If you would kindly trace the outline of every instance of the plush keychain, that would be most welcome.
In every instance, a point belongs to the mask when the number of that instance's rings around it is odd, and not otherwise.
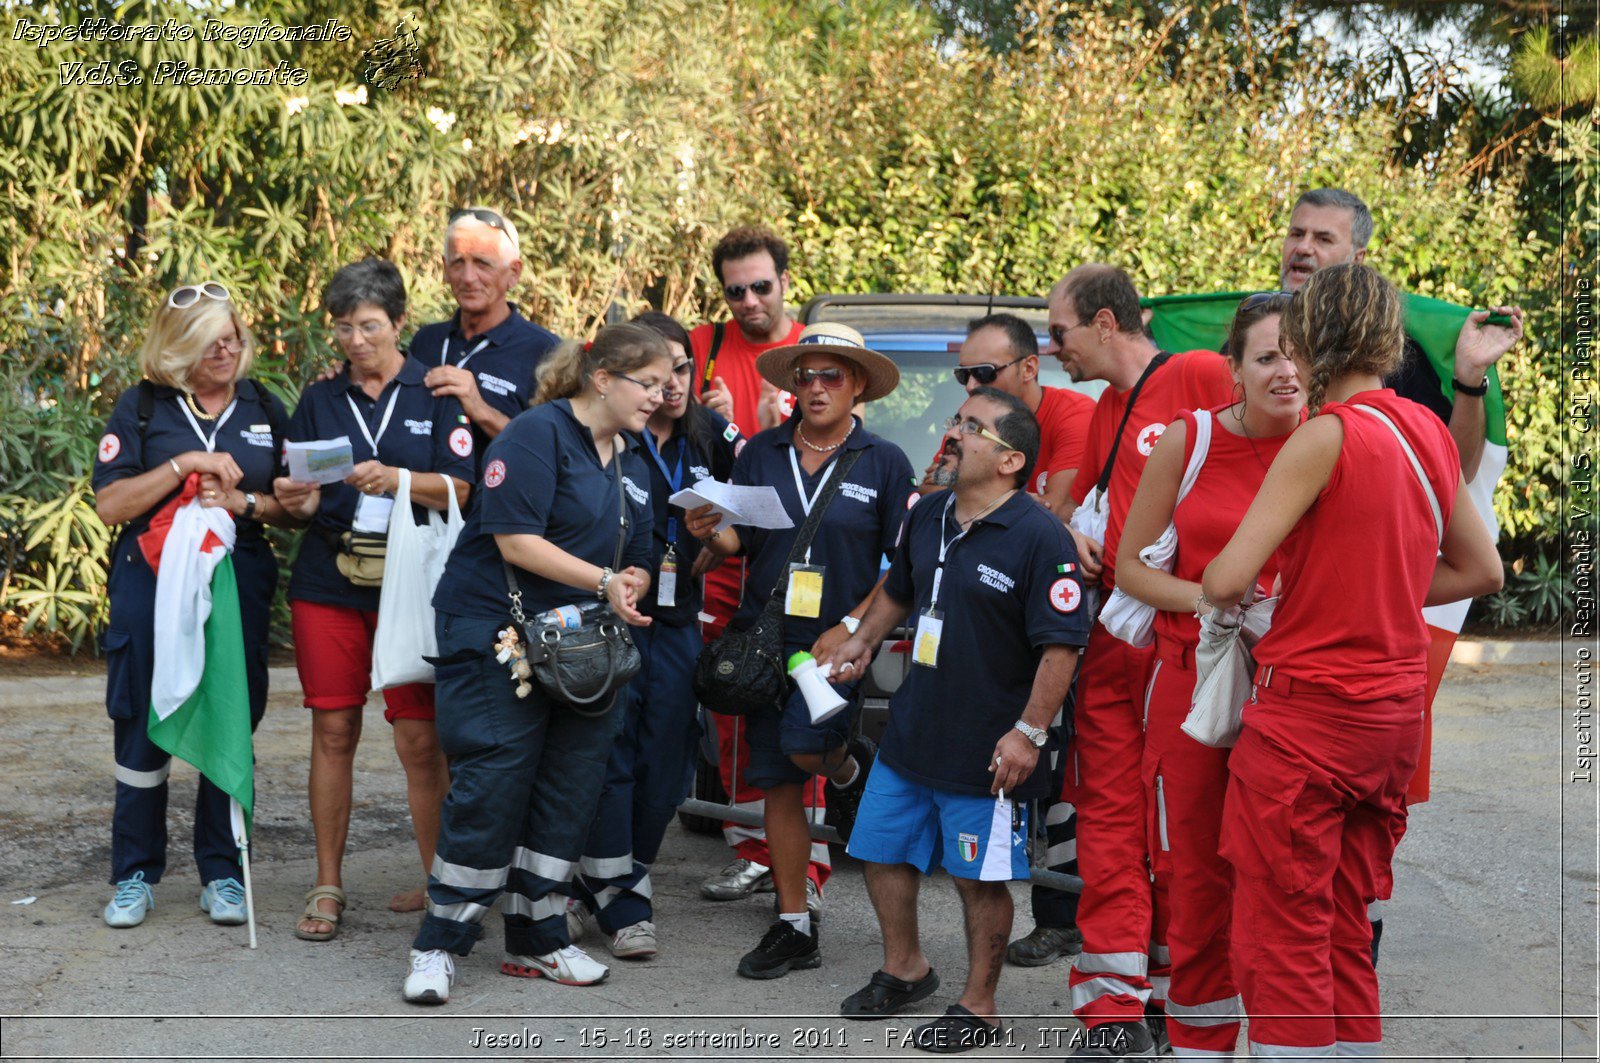
[[[532,673],[530,665],[526,659],[526,649],[521,643],[515,627],[508,627],[498,632],[500,640],[494,646],[497,662],[510,665],[511,678],[517,682],[515,693],[518,698],[525,698],[532,692],[532,687],[528,680]]]

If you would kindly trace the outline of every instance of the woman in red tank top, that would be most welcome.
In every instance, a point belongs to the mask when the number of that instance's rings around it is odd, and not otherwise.
[[[1167,1031],[1175,1050],[1231,1054],[1238,1040],[1241,1003],[1228,961],[1233,869],[1217,854],[1229,751],[1204,746],[1179,730],[1192,702],[1195,684],[1194,654],[1198,639],[1196,608],[1202,572],[1233,534],[1276,456],[1302,418],[1306,397],[1295,363],[1280,348],[1280,320],[1291,299],[1284,293],[1263,293],[1244,300],[1233,318],[1225,348],[1239,401],[1212,411],[1182,414],[1161,436],[1140,478],[1118,548],[1116,585],[1126,594],[1155,607],[1156,662],[1146,687],[1143,779],[1150,818],[1149,847],[1157,910],[1166,909],[1171,972],[1166,999]],[[1178,543],[1171,574],[1141,563],[1140,551],[1155,542],[1170,522],[1176,525]],[[1180,486],[1197,441],[1197,417],[1209,420],[1209,445],[1190,491],[1179,501]],[[1260,578],[1270,585],[1277,565],[1270,561]]]
[[[1423,706],[1427,636],[1420,608],[1491,592],[1501,586],[1502,568],[1487,530],[1464,494],[1458,455],[1446,429],[1425,409],[1383,388],[1380,380],[1399,364],[1403,341],[1399,296],[1370,266],[1351,264],[1320,269],[1293,298],[1282,322],[1284,347],[1297,362],[1313,416],[1283,447],[1233,538],[1203,573],[1203,596],[1213,609],[1235,607],[1276,552],[1281,560],[1282,590],[1272,629],[1257,646],[1256,697],[1245,705],[1243,732],[1230,757],[1220,851],[1234,868],[1232,965],[1250,1021],[1252,1055],[1378,1055],[1381,1051],[1378,986],[1371,956],[1367,904],[1389,895],[1393,851],[1405,828],[1404,792],[1416,763]]]

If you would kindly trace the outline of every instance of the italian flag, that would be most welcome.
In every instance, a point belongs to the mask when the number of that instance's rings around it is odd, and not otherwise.
[[[238,591],[231,555],[237,533],[232,515],[220,508],[203,508],[197,500],[199,476],[189,476],[179,495],[158,512],[138,544],[156,576],[152,701],[148,732],[154,744],[191,764],[233,800],[246,838],[253,809],[254,784],[250,709]]]
[[[1160,347],[1166,350],[1219,350],[1238,303],[1250,293],[1238,292],[1146,298],[1140,303],[1153,311],[1150,326]],[[1425,353],[1439,381],[1441,392],[1447,399],[1454,399],[1452,386],[1455,344],[1470,312],[1468,308],[1417,295],[1403,295],[1406,331]],[[1431,704],[1471,604],[1469,600],[1422,610],[1431,634],[1428,662],[1427,709],[1423,747],[1408,799],[1413,804],[1427,799],[1431,734]],[[1467,487],[1469,497],[1494,538],[1499,534],[1491,500],[1506,466],[1508,457],[1504,398],[1496,368],[1491,368],[1487,377],[1485,446],[1477,475]]]

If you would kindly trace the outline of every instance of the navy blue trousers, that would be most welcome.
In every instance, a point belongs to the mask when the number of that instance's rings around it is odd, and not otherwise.
[[[159,883],[166,869],[169,754],[148,739],[153,664],[155,578],[132,535],[124,534],[115,546],[108,584],[111,618],[101,643],[107,659],[107,711],[113,722],[116,784],[113,816],[111,883],[119,882],[142,871],[146,882]],[[252,731],[264,715],[267,692],[268,626],[279,571],[269,544],[260,537],[239,541],[232,556],[239,591],[249,693]],[[202,882],[242,877],[231,826],[229,796],[201,776],[196,803],[193,849]]]
[[[699,728],[691,675],[703,642],[696,626],[672,627],[658,623],[631,631],[643,657],[643,667],[630,686],[631,700],[623,727],[611,749],[604,790],[585,845],[575,892],[594,912],[601,928],[609,933],[653,916],[649,873],[677,807],[689,793],[698,756]]]
[[[625,713],[621,704],[603,718],[583,717],[545,696],[535,680],[529,697],[518,699],[507,665],[496,662],[492,648],[507,621],[467,618],[440,612],[436,617],[440,659],[436,669],[436,729],[450,766],[451,787],[443,806],[436,857],[429,879],[427,911],[412,946],[420,950],[442,949],[464,957],[482,933],[482,922],[501,893],[507,952],[517,955],[545,955],[569,944],[564,907],[605,778],[607,759]]]

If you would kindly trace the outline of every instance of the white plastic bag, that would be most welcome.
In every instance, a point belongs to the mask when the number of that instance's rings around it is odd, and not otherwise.
[[[1229,748],[1235,744],[1241,731],[1243,703],[1249,698],[1253,680],[1254,662],[1242,638],[1243,612],[1237,607],[1222,611],[1215,611],[1200,619],[1200,636],[1195,655],[1197,677],[1191,709],[1181,727],[1183,732],[1204,745],[1215,748]]]
[[[415,682],[434,682],[434,669],[423,657],[438,655],[431,598],[464,523],[453,488],[448,491],[448,517],[428,509],[428,524],[416,525],[412,513],[409,470],[399,469],[395,502],[390,516],[385,567],[372,655],[371,684],[375,691]]]
[[[1153,626],[1156,608],[1129,595],[1118,586],[1110,596],[1100,614],[1099,620],[1111,634],[1135,647],[1146,647],[1153,641]],[[1208,455],[1212,429],[1211,412],[1202,409],[1193,412],[1196,428],[1193,448],[1180,485],[1176,501],[1180,504],[1192,488]],[[1170,522],[1156,540],[1140,551],[1140,560],[1149,567],[1170,573],[1174,564],[1177,545],[1177,533],[1174,523]]]

